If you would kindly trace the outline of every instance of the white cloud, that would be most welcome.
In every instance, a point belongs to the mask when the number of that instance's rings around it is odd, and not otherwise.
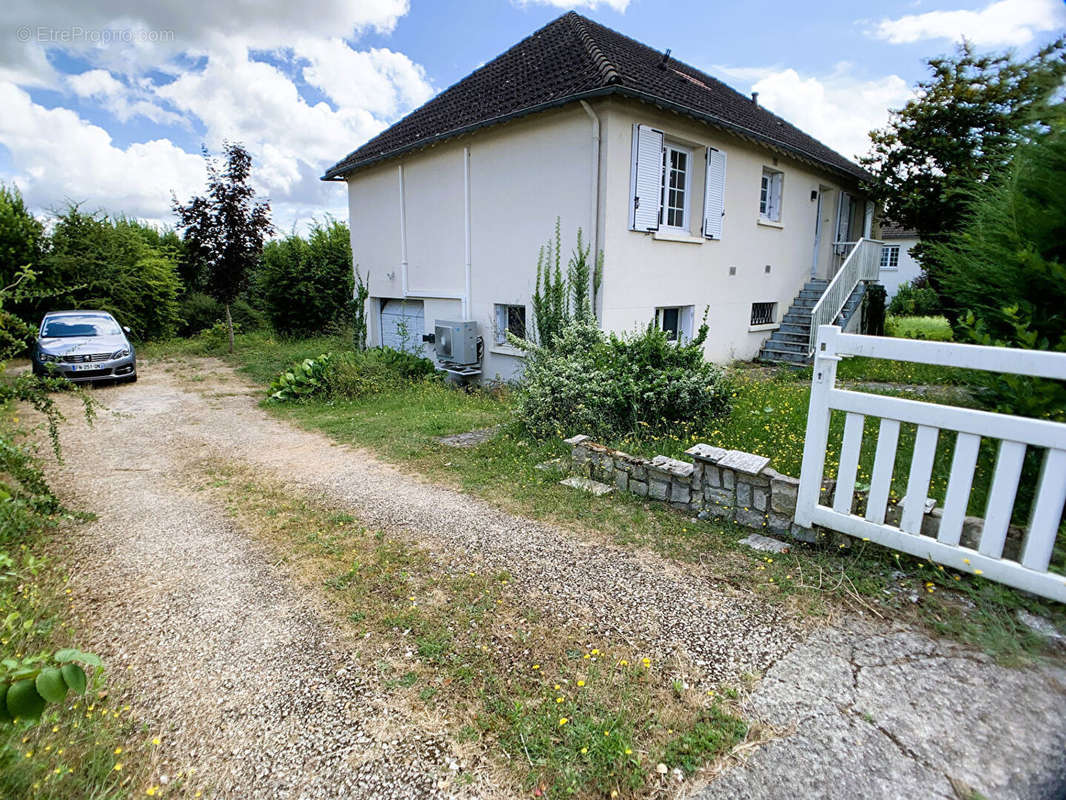
[[[66,76],[64,80],[78,97],[92,99],[123,123],[134,117],[142,116],[156,123],[170,125],[183,125],[187,122],[179,115],[164,109],[151,99],[150,90],[136,86],[132,88],[116,79],[110,72],[100,69],[96,69]]]
[[[853,76],[850,64],[839,64],[831,74],[824,76],[803,76],[793,69],[718,67],[717,71],[750,82],[752,90],[759,92],[759,103],[847,157],[852,158],[867,152],[869,148],[868,131],[887,124],[890,108],[899,108],[908,100],[912,93],[906,82],[896,74],[867,80]]]
[[[311,68],[315,83],[332,98],[338,100],[336,110],[326,102],[308,103],[300,94],[294,82],[277,66],[252,59],[244,47],[220,41],[213,46],[207,64],[202,70],[184,73],[172,82],[156,89],[156,95],[187,115],[199,119],[207,130],[207,146],[217,149],[226,138],[243,142],[259,160],[258,179],[265,190],[282,195],[294,193],[306,167],[319,173],[386,126],[384,121],[432,91],[413,64],[400,54],[378,51],[388,55],[359,54],[342,44],[353,56],[336,55]],[[342,64],[348,75],[347,87],[340,79],[342,73],[331,71]],[[399,63],[406,64],[398,81],[394,77]]]
[[[123,0],[100,0],[84,8],[66,0],[49,0],[33,5],[19,1],[0,25],[0,36],[17,21],[35,27],[27,47],[0,49],[0,80],[7,79],[0,145],[10,150],[12,166],[2,178],[18,182],[30,204],[40,211],[64,203],[67,198],[85,201],[87,206],[154,219],[168,219],[171,189],[182,199],[204,189],[202,159],[165,138],[174,127],[202,130],[204,143],[215,153],[226,139],[243,142],[253,156],[253,179],[259,191],[270,198],[278,228],[286,231],[298,219],[328,213],[344,217],[346,199],[341,188],[318,181],[323,170],[434,93],[422,67],[403,54],[382,48],[357,51],[342,38],[370,29],[388,32],[408,9],[408,0],[320,0],[309,6],[269,0],[250,9],[210,0],[146,4]],[[16,86],[54,88],[108,113],[120,124],[140,116],[162,126],[154,140],[117,148],[104,128],[93,125],[71,111],[41,107]],[[82,58],[90,68],[73,76],[57,73],[45,58],[46,48],[36,41],[38,27],[61,32],[73,24],[84,30],[174,31],[174,35],[161,42],[52,41],[48,46]],[[313,86],[327,101],[301,96],[301,86],[308,97]],[[100,171],[123,177],[108,180]]]
[[[24,90],[6,82],[0,84],[0,105],[5,111],[0,117],[0,142],[7,148],[16,167],[13,178],[33,206],[42,209],[60,208],[69,201],[83,202],[87,210],[101,209],[155,221],[162,221],[170,218],[171,190],[183,197],[203,189],[205,174],[202,159],[179,148],[165,138],[132,144],[125,148],[116,147],[107,131],[84,120],[71,110],[62,108],[48,109],[34,102]]]
[[[520,6],[535,5],[546,5],[562,9],[573,9],[580,8],[595,9],[603,6],[611,9],[619,13],[625,13],[631,0],[514,0],[515,4]]]
[[[340,107],[361,108],[381,118],[391,118],[404,109],[419,106],[432,96],[433,90],[426,78],[424,69],[410,60],[406,55],[386,49],[354,50],[341,39],[334,38],[327,40],[304,40],[293,47],[294,53],[309,63],[302,71],[303,80],[323,91]]]
[[[117,72],[136,74],[181,52],[203,51],[220,31],[233,40],[254,49],[273,49],[285,47],[296,37],[349,37],[368,30],[389,32],[409,8],[409,0],[309,0],[300,3],[289,0],[260,0],[254,3],[238,3],[215,0],[164,0],[148,3],[139,0],[7,0],[0,28],[0,36],[6,45],[0,49],[0,69],[9,68],[45,81],[50,76],[33,52],[47,46],[61,47]],[[36,47],[8,47],[11,42],[27,42]]]
[[[932,39],[958,40],[964,37],[979,46],[1020,46],[1031,42],[1037,34],[1066,27],[1066,7],[1061,0],[998,0],[979,10],[932,11],[919,14],[906,15],[897,19],[883,19],[873,27],[872,35],[894,44],[905,44]]]

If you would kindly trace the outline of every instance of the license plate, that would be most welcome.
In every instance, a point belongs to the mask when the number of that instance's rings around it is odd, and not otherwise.
[[[91,363],[72,364],[72,371],[84,371],[98,369],[99,367],[98,365]]]

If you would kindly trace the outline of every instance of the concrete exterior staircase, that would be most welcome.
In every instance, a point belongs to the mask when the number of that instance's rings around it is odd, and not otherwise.
[[[764,363],[782,364],[799,366],[811,363],[809,347],[812,310],[830,283],[821,279],[812,279],[805,284],[786,313],[781,319],[779,326],[763,344],[757,360]],[[859,308],[866,286],[861,281],[849,297],[835,323],[844,327]]]

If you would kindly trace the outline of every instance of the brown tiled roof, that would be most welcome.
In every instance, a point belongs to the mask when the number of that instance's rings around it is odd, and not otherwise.
[[[610,95],[630,97],[679,112],[857,179],[870,177],[861,167],[716,79],[579,14],[568,12],[498,56],[379,134],[326,171],[323,180],[337,179],[363,166],[479,128],[579,100]]]

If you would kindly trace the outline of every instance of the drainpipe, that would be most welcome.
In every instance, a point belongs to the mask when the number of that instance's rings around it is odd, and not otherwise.
[[[466,320],[470,319],[471,288],[472,280],[471,225],[470,174],[470,150],[468,146],[463,151],[464,185],[465,248],[465,290],[462,305],[462,318]]]
[[[408,295],[408,265],[405,198],[404,171],[402,162],[398,164],[400,227],[401,257],[401,275],[402,295],[405,299]]]
[[[600,147],[601,143],[600,130],[600,119],[586,100],[580,100],[581,105],[591,120],[592,128],[591,187],[592,187],[590,207],[591,224],[590,229],[590,251],[594,266],[599,252],[598,244],[599,240],[598,230],[599,224],[599,186],[600,164]],[[600,294],[602,295],[602,285]],[[594,313],[598,311],[594,308]]]

